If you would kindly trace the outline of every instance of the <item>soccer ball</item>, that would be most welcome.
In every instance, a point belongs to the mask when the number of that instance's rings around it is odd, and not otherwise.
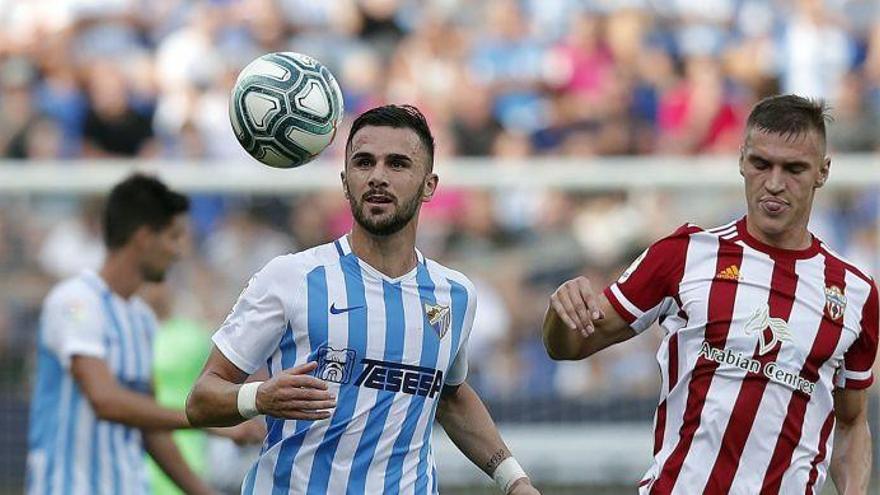
[[[343,97],[336,80],[327,68],[312,57],[294,52],[278,52],[264,55],[251,62],[240,73],[233,88],[229,110],[231,123],[237,139],[249,154],[266,165],[278,168],[292,168],[301,166],[314,158],[332,142],[344,113]]]

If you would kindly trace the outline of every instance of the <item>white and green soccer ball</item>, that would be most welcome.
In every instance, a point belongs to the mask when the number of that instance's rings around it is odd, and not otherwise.
[[[298,167],[312,160],[332,142],[343,117],[344,105],[341,91],[334,77],[326,67],[312,57],[294,52],[278,52],[264,55],[251,62],[240,73],[233,88],[229,110],[231,123],[237,139],[249,154],[266,165],[278,168],[291,168]]]

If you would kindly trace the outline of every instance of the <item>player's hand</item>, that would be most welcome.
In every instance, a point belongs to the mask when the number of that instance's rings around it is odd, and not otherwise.
[[[327,383],[309,374],[317,368],[317,362],[310,362],[300,366],[282,371],[278,375],[263,383],[258,387],[256,397],[256,406],[259,413],[287,419],[304,420],[316,420],[329,418],[332,410],[336,405],[335,397],[328,390]]]
[[[508,491],[508,495],[540,495],[540,492],[533,486],[531,484],[528,478],[521,478],[515,482]]]
[[[563,283],[550,297],[550,305],[565,325],[573,331],[577,331],[586,338],[595,332],[594,320],[604,319],[604,314],[599,308],[599,304],[590,282],[586,277],[581,276]]]

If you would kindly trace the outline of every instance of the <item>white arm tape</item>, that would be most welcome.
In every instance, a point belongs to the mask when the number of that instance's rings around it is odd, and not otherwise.
[[[493,472],[492,477],[496,484],[503,493],[507,494],[514,483],[521,478],[527,478],[527,475],[518,462],[512,456],[503,460]]]
[[[237,397],[237,405],[240,415],[245,419],[250,419],[260,414],[256,406],[256,396],[258,387],[264,382],[249,382],[242,385],[239,389]]]

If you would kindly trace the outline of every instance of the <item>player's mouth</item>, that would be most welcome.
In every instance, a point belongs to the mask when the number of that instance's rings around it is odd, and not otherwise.
[[[790,204],[788,202],[776,197],[766,197],[759,200],[759,206],[768,216],[777,216],[782,214],[790,208]]]
[[[390,204],[394,202],[394,196],[386,194],[378,193],[369,193],[364,196],[364,201],[365,203],[373,206]]]

